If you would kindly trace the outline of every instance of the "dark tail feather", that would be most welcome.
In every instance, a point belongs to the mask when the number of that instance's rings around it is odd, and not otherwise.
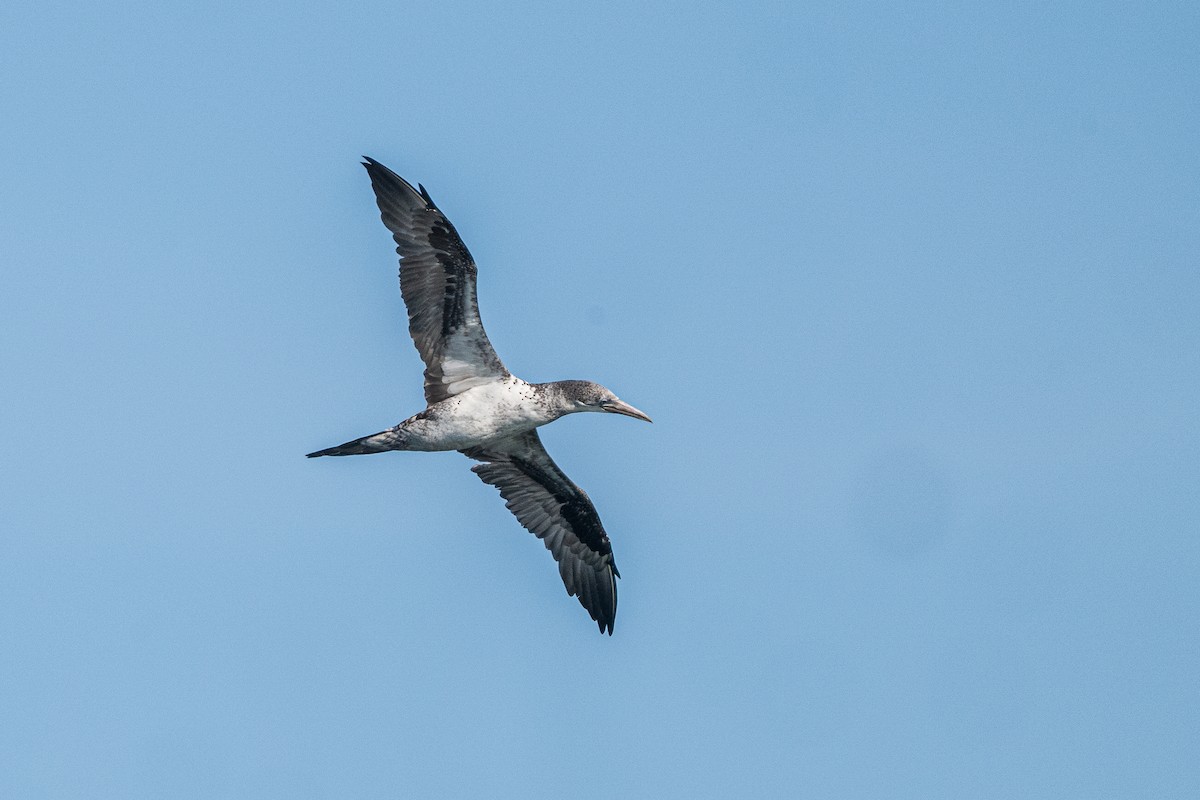
[[[306,457],[311,458],[323,456],[342,456],[377,453],[392,450],[402,449],[403,435],[395,428],[355,440],[333,447],[310,453]]]

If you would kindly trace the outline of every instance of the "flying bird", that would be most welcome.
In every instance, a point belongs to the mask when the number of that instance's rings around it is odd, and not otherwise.
[[[531,384],[511,374],[498,358],[482,326],[476,296],[477,267],[455,229],[422,186],[414,187],[376,160],[364,157],[383,223],[392,232],[400,259],[400,289],[407,310],[410,332],[424,365],[424,391],[428,407],[390,429],[312,453],[307,457],[359,455],[389,451],[457,451],[481,463],[471,468],[484,482],[496,487],[519,522],[543,542],[556,561],[568,594],[576,597],[603,633],[612,634],[616,614],[618,573],[609,538],[588,495],[568,478],[545,451],[536,429],[565,415],[580,412],[603,412],[621,414],[650,422],[649,417],[597,383],[575,380]]]

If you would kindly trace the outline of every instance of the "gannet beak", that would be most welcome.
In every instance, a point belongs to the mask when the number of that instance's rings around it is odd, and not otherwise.
[[[652,419],[647,415],[634,407],[620,400],[616,400],[601,404],[604,411],[621,414],[652,423]]]

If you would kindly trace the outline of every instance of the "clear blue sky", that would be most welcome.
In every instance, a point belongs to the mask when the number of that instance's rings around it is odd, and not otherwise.
[[[1200,12],[1195,4],[988,4],[548,3],[18,3],[0,10],[0,432],[0,796],[13,798],[788,797],[839,798],[1200,797],[1200,424]],[[456,454],[401,454],[308,462],[302,454],[383,428],[422,408],[420,363],[406,333],[392,249],[357,157],[366,153],[428,187],[477,258],[483,319],[508,367],[526,379],[595,378],[653,416],[656,424],[583,414],[545,429],[551,454],[595,499],[624,575],[615,637],[602,637],[561,585],[548,555]]]

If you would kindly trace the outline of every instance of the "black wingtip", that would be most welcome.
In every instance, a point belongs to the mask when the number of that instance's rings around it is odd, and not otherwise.
[[[418,196],[428,209],[438,210],[427,191],[421,185],[419,192],[406,180],[385,165],[368,156],[363,155],[361,164],[367,171],[378,196],[381,189],[411,193]]]
[[[366,169],[374,182],[380,179],[394,179],[403,182],[403,179],[383,164],[368,156],[363,156],[362,166]]]
[[[373,176],[380,174],[386,174],[391,172],[387,167],[369,156],[363,155],[361,165]]]

